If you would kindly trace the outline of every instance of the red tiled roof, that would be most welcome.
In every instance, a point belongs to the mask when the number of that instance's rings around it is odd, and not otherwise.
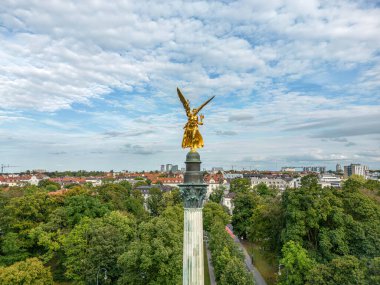
[[[214,180],[216,184],[217,183],[220,183],[218,182],[223,181],[223,175],[221,174],[208,174],[204,177],[204,181],[207,182],[211,181],[209,180]]]
[[[179,177],[159,177],[156,179],[156,183],[158,180],[158,182],[167,183],[183,183],[183,178]]]

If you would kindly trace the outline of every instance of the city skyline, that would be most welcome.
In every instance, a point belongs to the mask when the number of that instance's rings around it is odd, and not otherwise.
[[[124,170],[154,170],[167,163],[183,167],[183,157],[187,151],[180,148],[186,116],[175,92],[179,86],[194,105],[198,105],[210,96],[217,95],[206,111],[205,125],[200,127],[206,147],[200,151],[206,169],[214,166],[277,170],[284,166],[324,165],[333,170],[336,164],[362,163],[373,169],[380,169],[380,34],[380,11],[378,6],[367,1],[306,2],[292,1],[236,1],[148,3],[112,3],[104,1],[59,2],[43,3],[24,1],[5,1],[0,10],[0,163],[20,166],[15,171],[40,168],[50,170]]]

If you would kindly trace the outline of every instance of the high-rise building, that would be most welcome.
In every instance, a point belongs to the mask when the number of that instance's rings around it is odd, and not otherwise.
[[[166,164],[166,172],[170,172],[172,169],[172,164]]]
[[[340,164],[338,163],[336,166],[336,172],[342,172],[342,168]]]
[[[172,172],[177,172],[179,169],[178,165],[173,165],[171,169]]]
[[[351,164],[347,166],[344,166],[344,177],[347,178],[355,174],[361,176],[366,177],[367,172],[368,170],[368,166],[363,165],[359,164]]]
[[[161,165],[161,172],[165,172],[165,165]]]

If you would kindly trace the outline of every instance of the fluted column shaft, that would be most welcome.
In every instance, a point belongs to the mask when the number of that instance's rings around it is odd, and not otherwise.
[[[204,269],[203,236],[203,223],[202,208],[184,208],[184,241],[183,264],[183,285],[204,285]]]
[[[189,152],[186,157],[186,171],[184,177],[184,184],[179,185],[181,194],[184,202],[184,227],[183,260],[183,285],[203,285],[204,283],[203,229],[203,217],[202,210],[207,186],[203,182],[203,176],[200,170],[200,165],[201,163],[199,154],[196,152]]]

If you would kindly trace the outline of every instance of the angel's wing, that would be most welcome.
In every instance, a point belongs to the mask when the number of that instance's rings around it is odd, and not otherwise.
[[[179,98],[183,105],[187,115],[191,112],[190,111],[189,101],[185,99],[185,98],[177,86],[177,91]]]
[[[197,108],[195,114],[198,114],[198,112],[212,100],[215,96],[213,96],[205,102],[199,107]]]

